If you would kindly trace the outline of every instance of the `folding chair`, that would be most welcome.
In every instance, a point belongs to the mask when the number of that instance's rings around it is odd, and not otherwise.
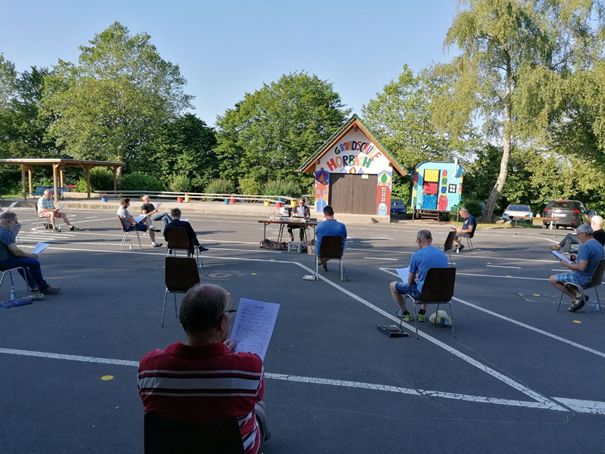
[[[319,273],[319,263],[320,259],[335,259],[339,260],[339,269],[341,282],[345,280],[345,276],[349,280],[345,272],[343,257],[344,252],[343,239],[341,236],[324,236],[321,241],[319,256],[316,257],[315,266],[315,278],[316,280]]]
[[[4,280],[7,274],[8,274],[10,281],[11,285],[10,294],[10,300],[14,300],[16,297],[16,293],[14,279],[12,273],[17,271],[23,278],[26,292],[24,293],[29,294],[30,289],[27,280],[27,276],[29,272],[26,267],[14,267],[11,268],[0,270],[1,275],[0,280],[0,288]]]
[[[475,224],[472,231],[464,236],[463,238],[465,238],[467,242],[467,246],[468,250],[472,250],[473,248],[473,244],[471,239],[474,237],[475,232],[477,225]]]
[[[172,254],[177,255],[176,250],[186,250],[188,258],[191,256],[190,247],[193,247],[196,254],[196,261],[199,267],[201,265],[199,255],[199,249],[192,245],[188,236],[185,228],[181,227],[174,228],[168,228],[165,233],[165,235],[167,242],[167,256]]]
[[[570,283],[564,283],[563,287],[557,308],[557,312],[559,311],[563,296],[565,287],[573,287],[581,292],[581,298],[585,298],[584,290],[594,288],[597,299],[598,306],[599,308],[599,312],[602,312],[602,308],[597,288],[601,283],[603,279],[603,275],[605,274],[605,258],[599,262],[592,276],[590,283],[586,287],[582,287],[578,285]]]
[[[186,293],[192,287],[200,282],[199,274],[197,264],[193,258],[177,257],[167,256],[165,259],[165,285],[166,285],[164,297],[162,317],[162,327],[164,327],[165,312],[167,297],[167,293],[173,293],[174,297],[174,302],[175,316],[178,316],[177,311],[177,304],[176,293]]]
[[[51,229],[52,231],[53,227],[50,222],[50,218],[48,217],[42,217],[40,216],[38,210],[37,205],[35,202],[33,206],[36,214],[36,215],[44,229]],[[57,229],[56,230],[60,232],[62,227],[58,224],[61,222],[61,218],[55,218],[55,221],[57,225],[53,226]]]
[[[454,292],[456,268],[450,267],[448,268],[430,268],[427,273],[422,289],[420,297],[416,300],[412,295],[406,294],[405,296],[409,297],[412,301],[414,309],[414,324],[416,332],[416,337],[418,340],[417,315],[417,306],[425,304],[437,304],[436,313],[439,309],[439,306],[443,304],[449,306],[451,322],[452,322],[452,336],[455,337],[453,312],[452,307],[452,299]],[[437,317],[436,315],[434,324],[437,325]]]
[[[179,420],[157,415],[153,413],[145,413],[144,420],[144,454],[159,454],[174,453],[183,454],[187,453],[222,454],[244,454],[243,443],[238,423],[236,419],[209,421],[195,421]]]
[[[136,234],[138,240],[139,248],[142,249],[142,248],[139,231],[135,229],[133,230],[128,230],[128,226],[126,224],[120,216],[118,216],[118,220],[120,224],[120,226],[123,232],[121,243],[120,251],[122,251],[125,243],[128,238],[130,233],[134,231]],[[132,244],[130,244],[130,249],[132,249]]]
[[[451,256],[451,252],[449,252],[453,249],[455,236],[456,236],[456,232],[455,230],[451,230],[448,234],[445,241],[443,248],[443,252],[447,253],[449,260],[450,266],[452,263]]]

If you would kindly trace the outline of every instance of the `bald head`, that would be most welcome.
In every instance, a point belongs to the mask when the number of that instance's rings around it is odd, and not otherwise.
[[[598,215],[595,215],[590,218],[592,230],[597,230],[602,229],[604,221],[602,217]]]
[[[222,316],[230,303],[230,298],[229,294],[226,290],[219,286],[208,284],[198,284],[190,289],[183,298],[181,305],[179,317],[182,326],[187,333],[205,333],[214,328],[220,325]]]

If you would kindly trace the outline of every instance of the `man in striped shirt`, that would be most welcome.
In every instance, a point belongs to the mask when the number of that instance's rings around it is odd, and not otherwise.
[[[182,301],[179,317],[186,334],[186,340],[148,353],[140,360],[138,376],[139,393],[146,412],[173,419],[204,421],[237,418],[240,428],[245,454],[256,454],[261,451],[262,442],[268,439],[264,409],[262,403],[265,382],[262,361],[255,353],[233,352],[235,345],[228,338],[231,322],[230,318],[234,312],[229,293],[217,285],[199,284],[189,290]]]

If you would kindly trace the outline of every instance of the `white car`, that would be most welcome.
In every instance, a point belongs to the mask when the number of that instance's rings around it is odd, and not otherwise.
[[[503,213],[502,216],[503,219],[512,221],[512,220],[532,222],[533,215],[531,209],[528,205],[509,205]]]

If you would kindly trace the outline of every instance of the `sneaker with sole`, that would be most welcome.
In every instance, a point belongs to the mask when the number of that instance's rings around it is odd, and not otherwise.
[[[41,290],[41,293],[45,295],[49,295],[56,294],[60,292],[60,288],[49,286]]]
[[[205,252],[209,250],[209,249],[201,245],[198,245],[198,248],[199,252]]]
[[[583,308],[585,304],[586,298],[582,299],[584,300],[576,300],[568,309],[569,312],[576,312]]]
[[[411,322],[413,321],[413,317],[411,313],[407,312],[406,312],[401,316],[401,320],[405,322]]]
[[[161,229],[160,228],[152,227],[148,230],[150,230],[154,232],[161,232]]]
[[[72,226],[69,227],[69,230],[72,231],[80,231],[80,228],[77,227],[72,225]]]
[[[458,249],[457,252],[459,252],[463,250],[465,246],[462,244],[461,244]]]
[[[45,295],[43,293],[39,292],[33,292],[28,295],[29,297],[33,301],[41,301],[45,299]]]
[[[152,247],[156,248],[159,247],[160,247],[164,244],[162,243],[152,243]]]
[[[425,322],[426,320],[426,314],[424,313],[418,313],[416,318],[418,322]]]

